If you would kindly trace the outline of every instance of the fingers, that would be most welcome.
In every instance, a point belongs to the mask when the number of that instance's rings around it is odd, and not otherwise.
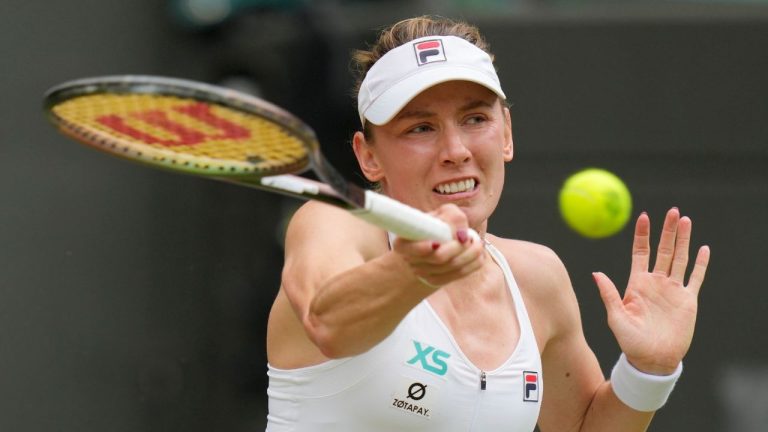
[[[707,246],[702,246],[698,251],[693,270],[690,276],[687,288],[691,290],[696,295],[698,295],[706,273],[710,257],[710,248]]]
[[[415,276],[421,281],[432,287],[443,285],[468,274],[481,267],[484,256],[482,242],[476,234],[468,228],[468,222],[465,214],[456,205],[445,205],[430,213],[448,223],[454,229],[454,239],[443,243],[432,241],[408,241],[398,238],[393,245],[394,251],[401,255],[409,264]]]
[[[443,243],[448,244],[457,242],[463,244],[469,241],[472,236],[468,227],[468,221],[466,216],[457,205],[450,204],[446,204],[429,213],[447,223],[451,226],[453,233],[453,240]],[[426,257],[430,255],[442,245],[439,241],[407,241],[398,237],[394,244],[395,250],[407,256],[420,257]]]
[[[687,217],[682,217],[679,221],[674,249],[674,253],[669,274],[671,279],[681,284],[683,284],[688,263],[688,257],[692,225],[691,220]]]
[[[425,279],[434,285],[442,285],[464,276],[480,268],[483,262],[484,250],[481,242],[469,237],[463,244],[457,240],[441,244],[419,260],[410,260],[411,267],[416,275]]]
[[[643,212],[638,218],[636,224],[632,252],[632,271],[643,272],[647,272],[649,267],[650,253],[650,221],[647,213]]]
[[[604,274],[600,272],[594,272],[592,275],[599,289],[600,295],[607,312],[609,321],[613,320],[615,317],[623,311],[623,301],[617,289],[611,280]]]
[[[678,208],[672,208],[667,212],[662,231],[653,272],[667,276],[670,274],[671,265],[675,252],[675,245],[678,226],[680,216]]]
[[[692,230],[692,220],[686,216],[681,217],[678,208],[672,208],[667,212],[660,240],[653,272],[668,277],[681,285],[685,284],[685,276],[689,262],[689,253]],[[709,260],[710,252],[709,247],[703,246],[698,251],[693,270],[690,276],[688,287],[697,294],[703,282]],[[635,245],[633,249],[633,269],[642,270],[647,243],[647,238],[642,238],[642,214],[638,221],[638,227],[636,231]]]
[[[462,210],[458,206],[451,204],[441,206],[432,212],[430,214],[448,223],[453,228],[454,234],[454,239],[455,239],[462,243],[468,239],[468,221],[466,216]]]

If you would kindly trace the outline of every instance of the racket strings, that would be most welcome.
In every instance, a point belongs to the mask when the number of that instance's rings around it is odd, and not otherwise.
[[[53,108],[54,114],[71,135],[113,153],[157,163],[211,173],[268,175],[275,173],[296,171],[309,163],[308,151],[304,141],[279,124],[258,115],[211,103],[173,96],[141,94],[105,94],[79,96],[63,102]]]

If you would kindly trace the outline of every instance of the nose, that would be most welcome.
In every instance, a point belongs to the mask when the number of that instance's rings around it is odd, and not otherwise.
[[[441,135],[440,156],[441,163],[444,165],[460,165],[467,162],[472,159],[472,154],[466,142],[467,138],[454,128],[446,128]]]

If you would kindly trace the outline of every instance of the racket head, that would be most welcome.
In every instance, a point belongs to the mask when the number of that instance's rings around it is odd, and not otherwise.
[[[290,113],[266,101],[234,90],[182,79],[141,75],[122,75],[87,78],[66,82],[52,88],[45,94],[44,109],[50,121],[63,133],[86,145],[119,157],[163,169],[195,175],[220,178],[232,181],[255,182],[261,177],[302,172],[310,168],[315,159],[321,159],[317,139],[312,129]]]

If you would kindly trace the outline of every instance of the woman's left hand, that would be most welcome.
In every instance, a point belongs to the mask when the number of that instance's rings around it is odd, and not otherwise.
[[[697,312],[698,295],[708,266],[710,251],[706,245],[699,249],[687,286],[684,281],[689,261],[688,257],[692,223],[688,217],[681,217],[678,208],[672,208],[667,212],[653,270],[649,272],[650,250],[650,220],[646,213],[641,214],[636,223],[630,276],[623,300],[612,281],[604,274],[599,272],[593,273],[608,314],[608,323],[628,361],[640,371],[651,374],[666,375],[673,373],[689,349],[693,336]]]

